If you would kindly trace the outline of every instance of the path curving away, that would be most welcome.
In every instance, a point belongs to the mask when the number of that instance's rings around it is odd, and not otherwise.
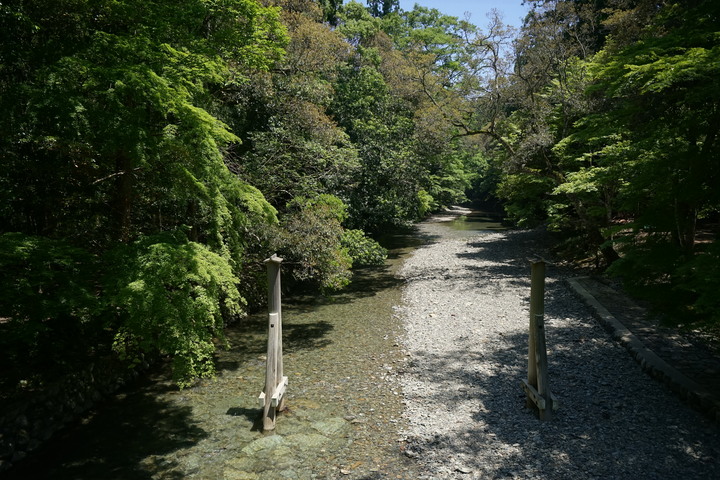
[[[561,403],[553,421],[541,422],[526,408],[520,381],[527,376],[527,338],[530,258],[544,237],[540,231],[513,231],[456,238],[446,236],[449,230],[429,223],[422,228],[437,241],[417,250],[403,265],[399,273],[406,282],[400,314],[407,329],[401,342],[409,359],[402,381],[405,404],[407,455],[421,464],[424,478],[531,478],[546,479],[615,478],[619,479],[720,478],[720,431],[717,425],[681,402],[660,384],[641,371],[639,365],[595,322],[590,311],[570,292],[563,281],[565,274],[559,267],[547,267],[545,313],[550,387]]]

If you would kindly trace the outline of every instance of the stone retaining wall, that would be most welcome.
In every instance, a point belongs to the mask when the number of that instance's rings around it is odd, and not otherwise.
[[[644,371],[654,378],[663,383],[691,406],[714,419],[720,425],[720,399],[715,397],[694,381],[688,378],[657,355],[652,351],[601,304],[592,295],[577,279],[568,279],[567,283],[579,298],[591,308],[595,316],[611,335],[627,349]]]
[[[15,463],[23,459],[31,452],[48,440],[58,431],[77,419],[100,400],[112,393],[139,375],[140,369],[130,369],[116,361],[108,360],[84,366],[77,371],[66,375],[40,391],[33,391],[10,401],[0,414],[0,472],[7,470]],[[148,368],[146,363],[143,368]]]

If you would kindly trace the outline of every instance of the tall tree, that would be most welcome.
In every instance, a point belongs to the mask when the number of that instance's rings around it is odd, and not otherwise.
[[[0,119],[2,155],[0,224],[3,232],[18,231],[29,237],[12,240],[20,245],[37,243],[33,234],[70,242],[95,254],[114,258],[112,265],[128,264],[127,270],[109,272],[110,293],[98,299],[96,311],[109,303],[116,318],[118,338],[130,338],[144,350],[155,349],[177,357],[179,376],[207,373],[212,336],[227,314],[238,315],[242,301],[237,287],[251,230],[276,222],[275,212],[258,190],[232,176],[224,164],[225,147],[239,140],[221,119],[218,92],[227,84],[246,81],[249,71],[267,69],[282,57],[285,34],[276,9],[264,7],[253,0],[231,0],[219,3],[191,0],[175,2],[135,0],[107,1],[60,0],[52,2],[27,1],[0,5],[0,106],[5,113]],[[13,321],[26,324],[36,319],[12,311]],[[20,265],[12,257],[4,257],[8,265]],[[161,276],[174,266],[176,275]],[[152,281],[148,276],[151,271],[159,273]]]
[[[367,0],[368,8],[371,14],[375,17],[383,17],[399,10],[399,0]]]
[[[352,176],[357,167],[357,154],[346,133],[338,127],[327,112],[335,94],[332,84],[336,79],[338,69],[349,55],[350,47],[340,34],[321,23],[322,13],[313,1],[292,0],[278,3],[283,7],[281,20],[288,29],[290,40],[285,58],[277,64],[272,72],[257,72],[251,82],[241,86],[235,94],[239,102],[250,102],[254,108],[240,108],[233,124],[245,141],[234,152],[231,167],[244,180],[258,187],[277,209],[283,210],[288,202],[299,196],[308,197],[329,193],[345,197],[354,184]]]
[[[720,180],[718,167],[718,136],[720,125],[720,100],[717,80],[719,47],[715,39],[720,10],[714,2],[696,2],[694,6],[678,8],[668,4],[659,14],[656,21],[636,43],[619,49],[612,43],[596,59],[594,94],[610,98],[612,109],[607,112],[608,120],[618,126],[618,136],[633,143],[637,150],[636,155],[626,160],[630,170],[626,193],[631,204],[642,206],[635,214],[638,222],[649,226],[655,232],[668,234],[676,246],[687,255],[694,250],[696,222],[698,217],[719,207],[716,186]]]
[[[509,202],[508,208],[520,218],[534,217],[572,236],[581,256],[601,252],[607,265],[632,283],[660,289],[666,299],[672,289],[677,304],[694,304],[692,311],[710,312],[718,306],[709,290],[717,284],[709,272],[718,260],[716,243],[697,245],[697,221],[715,218],[720,210],[717,191],[718,180],[718,57],[717,28],[720,10],[716,2],[698,0],[686,3],[633,0],[533,2],[535,8],[528,17],[518,42],[519,54],[514,78],[519,100],[509,120],[514,121],[516,154],[506,162],[500,191]]]
[[[16,8],[4,7],[3,23],[11,25],[2,32],[16,32],[2,41],[2,100],[5,161],[2,217],[5,228],[62,236],[92,235],[94,242],[106,243],[113,239],[129,240],[142,231],[158,231],[180,222],[198,223],[203,202],[219,214],[218,181],[223,175],[222,147],[238,139],[215,117],[210,88],[229,80],[240,81],[247,68],[266,68],[282,54],[277,42],[285,37],[274,10],[265,8],[250,0],[234,1],[217,8],[200,1],[188,0],[181,5],[129,0],[121,2],[26,2]],[[55,181],[47,182],[46,169],[52,169]],[[73,18],[71,32],[67,28],[67,18]]]

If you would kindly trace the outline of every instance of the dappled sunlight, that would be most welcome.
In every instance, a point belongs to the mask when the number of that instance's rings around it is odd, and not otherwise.
[[[442,243],[442,247],[420,250],[404,269],[407,274],[405,317],[411,354],[404,383],[409,413],[409,450],[442,477],[454,478],[471,473],[478,478],[518,477],[523,478],[632,478],[640,473],[661,479],[668,471],[699,472],[710,471],[719,446],[717,429],[703,427],[703,419],[642,371],[624,349],[612,340],[562,282],[562,271],[550,265],[545,284],[544,313],[550,389],[560,404],[551,421],[541,422],[527,406],[521,381],[527,378],[530,275],[530,263],[524,252],[542,253],[541,244],[532,241],[538,232],[516,231],[499,234],[483,234],[465,243],[453,239]],[[662,405],[662,415],[652,405]]]

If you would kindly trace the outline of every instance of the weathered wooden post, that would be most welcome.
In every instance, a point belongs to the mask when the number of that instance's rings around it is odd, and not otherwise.
[[[523,380],[522,385],[527,395],[526,404],[528,408],[538,407],[540,420],[548,420],[552,418],[553,410],[557,409],[558,404],[549,387],[547,368],[547,358],[544,320],[545,261],[532,259],[531,265],[530,321],[529,326],[528,359],[528,381]]]
[[[529,331],[528,354],[528,385],[537,386],[536,351],[536,334],[535,330],[536,320],[536,314],[544,315],[544,294],[545,272],[545,263],[542,261],[531,259],[531,280],[530,303],[530,318]],[[526,406],[530,408],[535,404],[529,396],[526,400]]]
[[[549,387],[547,358],[544,325],[544,314],[535,314],[535,347],[537,392],[540,398],[544,400],[544,406],[538,405],[539,413],[540,420],[551,420],[553,411],[556,407],[556,403]]]
[[[284,376],[283,365],[282,340],[281,284],[280,266],[282,259],[275,254],[266,260],[268,279],[268,333],[267,356],[265,387],[259,398],[260,405],[263,409],[263,430],[274,430],[276,412],[285,408],[284,394],[288,383],[288,378]]]

